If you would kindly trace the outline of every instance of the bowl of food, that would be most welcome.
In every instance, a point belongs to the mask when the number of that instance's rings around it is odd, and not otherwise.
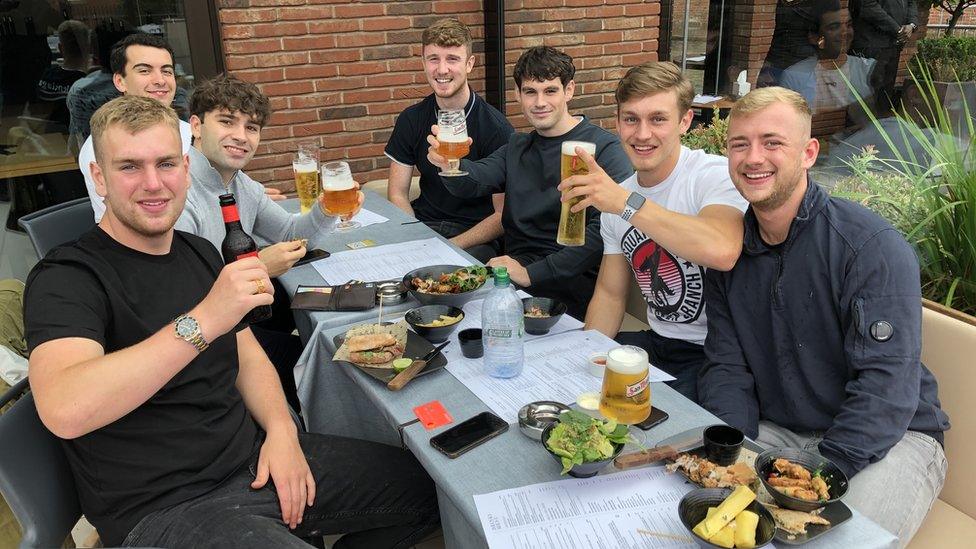
[[[775,535],[776,527],[772,514],[755,499],[756,495],[747,487],[741,486],[733,490],[725,488],[699,488],[687,493],[679,503],[678,511],[680,520],[700,547],[706,548],[753,547],[758,548],[768,545]]]
[[[848,477],[835,464],[818,454],[800,449],[783,447],[771,449],[763,452],[755,459],[755,469],[764,487],[779,506],[797,511],[810,512],[841,499],[848,489]]]
[[[402,279],[402,283],[412,297],[424,305],[445,305],[460,307],[481,294],[478,290],[484,286],[489,277],[487,268],[479,266],[435,265],[416,269],[406,274]]]
[[[534,335],[542,335],[548,333],[551,328],[556,324],[562,315],[566,312],[567,308],[565,304],[550,298],[534,297],[522,298],[525,332]]]
[[[568,474],[573,477],[584,478],[595,476],[618,456],[627,442],[632,442],[627,426],[610,420],[606,421],[589,416],[578,411],[571,409],[559,415],[558,421],[551,423],[543,429],[541,440],[546,449],[562,466],[562,474]]]
[[[439,343],[445,341],[464,317],[464,313],[460,308],[446,305],[426,305],[406,311],[404,319],[412,327],[413,331],[431,343]]]

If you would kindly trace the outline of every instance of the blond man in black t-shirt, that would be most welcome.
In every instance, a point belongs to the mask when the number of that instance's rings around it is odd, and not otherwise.
[[[92,174],[108,208],[99,224],[76,241],[51,251],[29,274],[25,299],[25,322],[30,356],[29,374],[39,416],[46,427],[61,439],[75,478],[82,509],[107,545],[175,547],[308,547],[299,537],[351,531],[341,542],[347,546],[391,547],[423,538],[438,522],[432,481],[408,453],[392,447],[350,439],[297,433],[273,365],[241,318],[256,306],[272,303],[272,288],[265,265],[254,257],[223,266],[215,248],[204,239],[172,229],[183,208],[189,183],[187,157],[182,154],[177,119],[172,109],[146,97],[124,96],[101,106],[91,121],[96,160]]]

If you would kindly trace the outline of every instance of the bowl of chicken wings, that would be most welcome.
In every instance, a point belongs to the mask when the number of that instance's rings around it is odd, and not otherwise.
[[[763,485],[772,498],[782,507],[798,511],[809,512],[841,499],[848,490],[848,477],[835,464],[818,454],[800,449],[783,447],[766,450],[756,458],[755,469]]]

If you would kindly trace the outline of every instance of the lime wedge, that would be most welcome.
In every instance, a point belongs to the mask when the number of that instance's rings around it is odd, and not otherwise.
[[[397,372],[401,372],[406,369],[412,364],[413,360],[408,358],[400,358],[393,361],[392,366],[393,364],[393,369]]]

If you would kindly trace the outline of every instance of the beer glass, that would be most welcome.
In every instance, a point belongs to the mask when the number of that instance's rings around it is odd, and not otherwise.
[[[449,165],[448,169],[440,172],[440,176],[449,177],[469,175],[468,173],[460,170],[460,159],[468,155],[469,151],[468,138],[466,127],[466,119],[464,110],[439,110],[438,115],[438,132],[437,139],[439,143],[438,154],[446,158]]]
[[[319,183],[319,146],[317,142],[306,142],[298,143],[298,147],[293,157],[293,166],[296,189],[299,199],[302,214],[308,213],[318,197],[320,192]]]
[[[340,231],[348,230],[360,227],[361,223],[350,220],[358,204],[358,190],[352,177],[349,165],[343,161],[325,163],[321,168],[323,189],[321,197],[321,202],[324,210],[331,215],[335,215],[340,217],[341,222],[336,225],[336,229]]]
[[[601,414],[622,424],[632,425],[647,419],[651,410],[651,399],[649,381],[649,364],[647,352],[639,347],[624,345],[608,351],[601,393],[600,408]]]
[[[583,199],[583,197],[577,197],[569,201],[561,203],[561,211],[556,241],[560,244],[566,246],[582,246],[585,242],[586,220],[586,209],[573,213],[569,209]],[[575,150],[577,146],[586,151],[591,155],[595,155],[596,145],[590,142],[574,141],[564,141],[561,147],[561,181],[575,175],[583,175],[588,174],[588,167],[584,160],[577,156]]]

